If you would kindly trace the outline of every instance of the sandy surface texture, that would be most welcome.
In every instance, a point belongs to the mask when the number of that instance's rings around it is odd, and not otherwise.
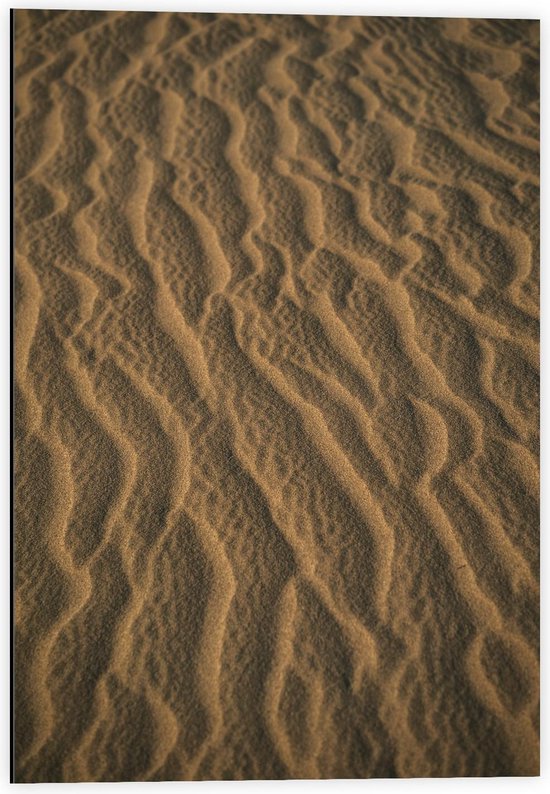
[[[539,24],[535,21],[413,19],[65,11],[15,12],[16,568],[16,780],[39,781],[538,775],[538,544]]]

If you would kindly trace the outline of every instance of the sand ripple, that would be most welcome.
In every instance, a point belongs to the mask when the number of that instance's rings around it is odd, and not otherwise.
[[[537,22],[66,11],[16,11],[16,774],[18,781],[40,781],[530,775],[538,773],[538,541],[539,27]]]

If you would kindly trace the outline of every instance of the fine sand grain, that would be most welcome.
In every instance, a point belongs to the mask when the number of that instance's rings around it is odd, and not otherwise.
[[[539,24],[535,21],[270,16],[39,10],[15,13],[16,653],[16,780],[43,781],[530,775],[538,774],[538,462]]]

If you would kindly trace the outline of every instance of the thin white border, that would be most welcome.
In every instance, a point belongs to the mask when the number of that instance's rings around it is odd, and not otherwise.
[[[1,426],[0,447],[3,453],[0,459],[4,475],[0,480],[0,499],[4,508],[5,553],[0,555],[0,595],[2,624],[5,628],[0,656],[0,713],[4,718],[0,723],[0,790],[8,786],[10,733],[9,708],[9,647],[7,643],[10,605],[8,535],[10,495],[10,442],[9,423],[10,339],[9,316],[10,298],[9,275],[10,248],[9,219],[10,199],[9,190],[9,79],[10,8],[33,8],[139,10],[162,10],[258,13],[292,13],[391,16],[479,17],[541,19],[542,135],[541,177],[543,186],[548,184],[547,150],[545,133],[548,119],[548,67],[542,42],[550,12],[550,4],[545,0],[462,0],[458,3],[451,0],[340,0],[297,0],[293,2],[278,0],[221,0],[210,2],[160,0],[157,7],[153,0],[126,2],[43,2],[16,0],[2,5],[0,16],[4,51],[0,59],[2,74],[0,87],[2,106],[8,109],[5,123],[0,125],[0,149],[3,153],[4,173],[2,197],[3,205],[0,219],[6,264],[0,290],[0,325],[3,335],[0,346],[0,362],[1,396],[4,421]],[[549,732],[548,707],[545,697],[548,687],[548,621],[541,626],[542,653],[541,676],[541,778],[496,778],[381,780],[199,782],[72,784],[18,784],[17,789],[49,790],[60,785],[62,794],[77,794],[99,784],[101,792],[132,794],[161,785],[159,793],[179,787],[204,794],[215,791],[249,791],[314,792],[365,791],[369,794],[401,792],[450,792],[522,792],[548,785]],[[542,537],[541,614],[549,616],[549,599],[544,575],[548,562],[548,505],[544,485],[550,454],[544,442],[541,449],[541,521]],[[543,266],[541,280],[541,349],[548,350],[550,327],[545,318],[550,306],[550,283]],[[548,411],[549,372],[543,355],[541,373],[542,436],[545,441]],[[543,263],[548,262],[548,236],[544,227],[550,219],[549,205],[544,188],[541,197],[541,257]]]
[[[2,731],[0,746],[1,776],[0,780],[9,779],[10,711],[9,671],[10,667],[10,635],[8,627],[10,623],[10,564],[9,541],[11,484],[10,479],[10,326],[10,173],[9,148],[11,115],[10,108],[10,29],[9,14],[3,8],[0,20],[1,39],[5,44],[0,60],[2,75],[0,83],[0,105],[6,110],[4,123],[0,124],[0,150],[2,154],[3,175],[2,210],[0,217],[2,246],[5,266],[2,270],[2,280],[0,286],[0,395],[2,410],[2,421],[0,427],[0,458],[2,473],[0,480],[0,501],[4,520],[0,525],[5,543],[0,554],[0,595],[2,628],[0,654],[0,714],[5,715],[0,725]]]
[[[45,2],[11,2],[9,8],[25,8],[115,10],[195,11],[208,12],[307,14],[390,16],[465,17],[540,18],[545,5],[544,0],[526,0],[522,2],[515,0],[440,0],[371,0],[367,2],[358,0],[294,0],[220,0],[216,2],[193,0],[182,2],[171,0],[160,0],[158,5],[150,0],[119,0],[115,2]]]

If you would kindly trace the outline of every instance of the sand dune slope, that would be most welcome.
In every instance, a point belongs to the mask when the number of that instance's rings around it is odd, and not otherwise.
[[[538,774],[538,261],[539,27],[538,22],[66,11],[15,12],[16,563],[16,780],[40,781],[530,775]]]

